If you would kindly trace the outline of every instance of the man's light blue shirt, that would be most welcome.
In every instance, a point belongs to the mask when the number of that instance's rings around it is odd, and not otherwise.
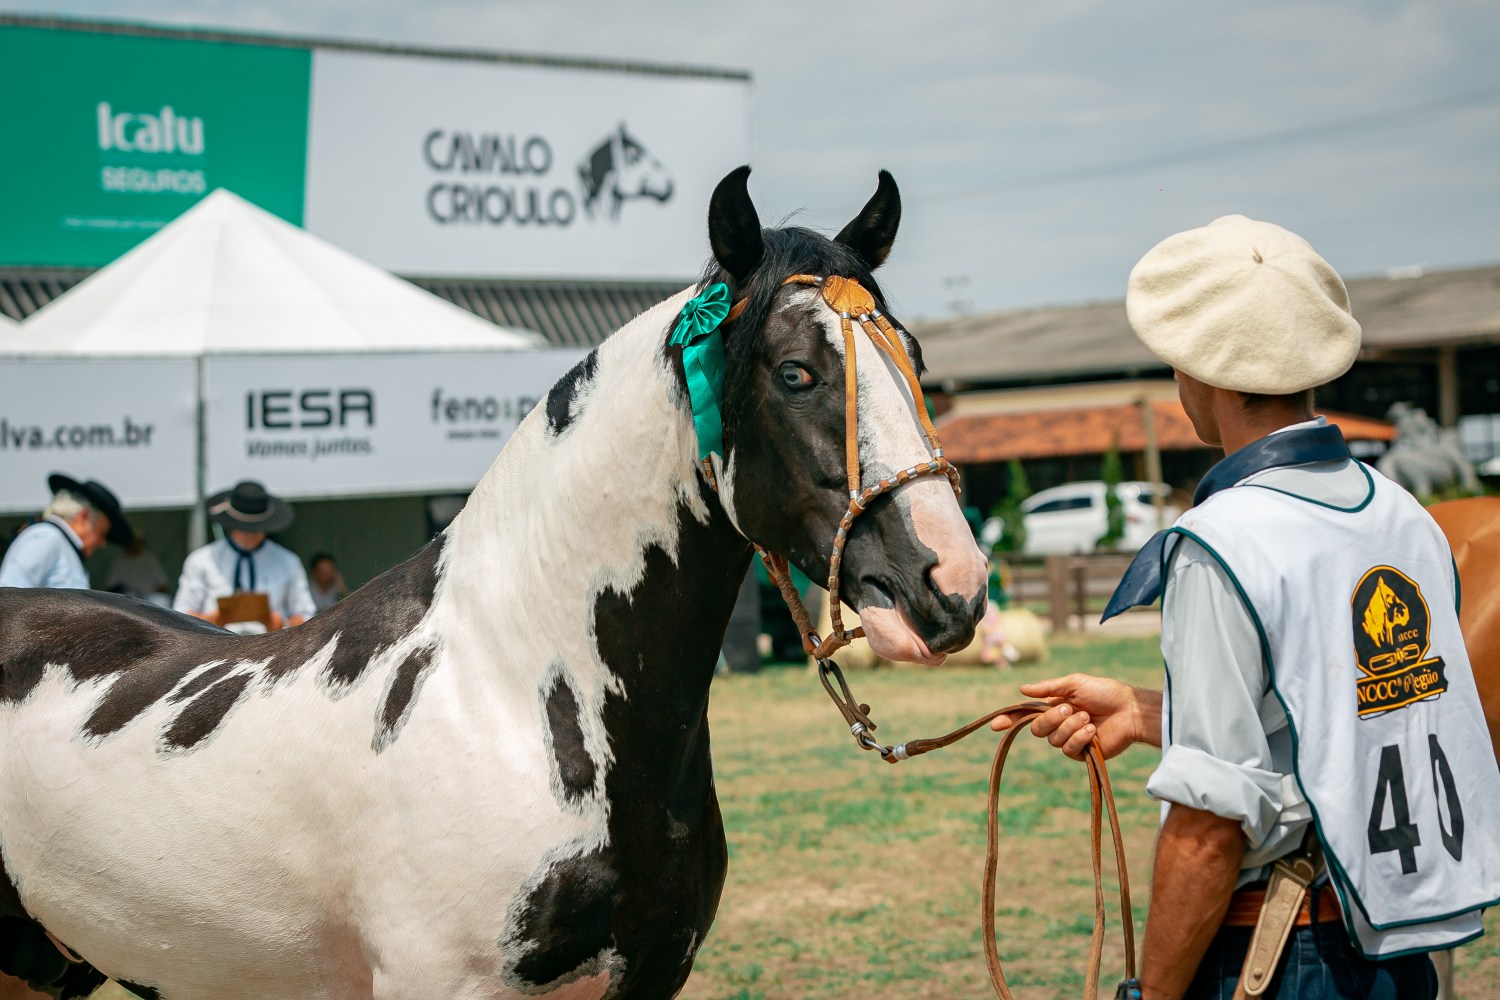
[[[72,528],[59,518],[49,517],[24,529],[11,545],[0,564],[0,587],[37,588],[90,589],[89,575],[79,556],[83,544]]]

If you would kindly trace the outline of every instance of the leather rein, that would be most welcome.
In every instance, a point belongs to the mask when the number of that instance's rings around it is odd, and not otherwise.
[[[996,749],[990,774],[982,923],[986,960],[992,987],[1000,1000],[1015,1000],[1005,980],[995,936],[996,885],[999,853],[999,794],[1006,758],[1019,733],[1037,716],[1052,707],[1042,702],[1026,702],[996,710],[943,736],[887,746],[875,739],[869,705],[857,702],[832,654],[863,635],[863,628],[844,629],[839,598],[842,554],[855,519],[877,498],[921,477],[944,474],[957,495],[960,491],[958,471],[944,456],[938,435],[926,409],[924,394],[899,330],[877,309],[872,295],[854,279],[837,276],[793,275],[782,284],[817,287],[825,303],[839,315],[845,350],[846,470],[850,501],[833,538],[827,583],[832,630],[820,638],[793,582],[787,557],[754,546],[791,612],[807,654],[817,660],[820,680],[862,750],[873,750],[892,764],[952,745],[1004,714],[1014,720]],[[911,392],[931,458],[863,487],[858,444],[856,325],[899,371]],[[1095,919],[1084,993],[1085,1000],[1097,999],[1106,917],[1102,867],[1102,825],[1107,814],[1118,875],[1127,983],[1135,981],[1134,931],[1127,870],[1120,827],[1101,746],[1096,738],[1085,753],[1091,804],[1091,852],[1095,892]],[[701,464],[710,487],[717,493],[718,484],[709,459]],[[736,302],[727,316],[731,321],[744,311],[746,300]]]
[[[947,747],[986,727],[994,719],[1005,714],[1012,720],[996,750],[991,767],[988,792],[986,857],[982,896],[982,926],[987,968],[995,995],[1003,1000],[1015,1000],[1004,977],[996,939],[995,916],[999,851],[999,797],[1005,764],[1013,743],[1035,717],[1053,707],[1043,702],[1024,702],[998,709],[942,736],[886,745],[873,738],[876,723],[869,717],[870,706],[856,701],[838,665],[831,659],[818,660],[819,679],[848,724],[857,744],[863,749],[876,751],[887,763],[895,763]],[[1118,878],[1126,977],[1117,995],[1140,1000],[1136,979],[1134,932],[1128,873],[1121,830],[1102,750],[1097,739],[1092,740],[1085,755],[1090,795],[1091,855],[1095,896],[1095,916],[1084,991],[1085,1000],[1096,1000],[1101,971],[1106,912],[1102,865],[1102,828],[1104,815],[1108,817]]]

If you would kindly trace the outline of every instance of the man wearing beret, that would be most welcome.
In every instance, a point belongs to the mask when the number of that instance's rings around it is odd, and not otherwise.
[[[91,586],[85,560],[109,542],[128,548],[134,538],[134,533],[115,495],[101,483],[93,480],[81,482],[56,472],[47,479],[52,498],[38,522],[29,526],[18,535],[0,562],[0,587],[87,589]]]
[[[1032,725],[1035,733],[1077,758],[1094,738],[1110,756],[1136,741],[1164,749],[1146,790],[1163,806],[1138,989],[1147,1000],[1187,997],[1428,998],[1437,987],[1429,955],[1482,934],[1482,909],[1500,899],[1500,782],[1457,618],[1458,582],[1446,540],[1417,500],[1352,457],[1339,431],[1313,412],[1313,390],[1345,373],[1356,357],[1361,337],[1341,278],[1303,239],[1277,226],[1232,215],[1165,240],[1147,253],[1130,274],[1126,308],[1133,330],[1156,356],[1173,367],[1182,403],[1201,440],[1227,453],[1199,484],[1194,507],[1145,546],[1123,578],[1104,617],[1162,598],[1165,692],[1081,674],[1025,685],[1021,691],[1054,704]]]
[[[300,624],[315,613],[306,573],[296,555],[267,537],[286,529],[294,522],[292,505],[268,493],[261,483],[247,480],[209,498],[206,503],[208,517],[223,528],[223,537],[190,553],[185,561],[173,605],[174,609],[241,632],[272,631]],[[239,593],[265,593],[269,608],[269,622],[225,621],[218,600]]]

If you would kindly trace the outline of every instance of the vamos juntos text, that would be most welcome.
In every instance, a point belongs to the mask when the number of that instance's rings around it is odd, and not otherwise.
[[[332,430],[334,435],[250,437],[245,440],[245,454],[248,459],[316,459],[335,456],[369,456],[377,449],[369,436],[353,436],[336,433],[357,426],[368,430],[375,426],[375,391],[370,388],[320,388],[298,391],[289,389],[253,390],[245,394],[245,426],[247,431],[265,431]]]

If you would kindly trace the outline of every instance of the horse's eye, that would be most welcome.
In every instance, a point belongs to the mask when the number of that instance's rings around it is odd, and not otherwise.
[[[784,383],[788,388],[799,390],[811,388],[816,382],[814,376],[805,368],[794,362],[786,362],[780,366],[779,372]]]

